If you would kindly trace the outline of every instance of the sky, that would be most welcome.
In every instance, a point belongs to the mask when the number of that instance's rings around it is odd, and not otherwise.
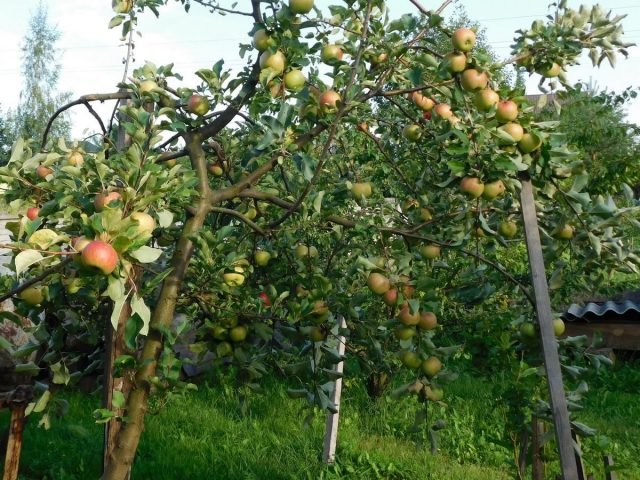
[[[134,68],[150,61],[158,65],[174,62],[175,70],[185,77],[186,84],[195,86],[198,82],[193,72],[210,66],[224,58],[226,67],[239,68],[244,64],[238,53],[237,45],[242,42],[248,43],[252,22],[249,17],[228,16],[223,18],[211,15],[197,4],[192,7],[190,14],[186,14],[177,0],[162,8],[159,20],[151,14],[144,15],[138,24],[143,35],[136,40]],[[118,28],[110,30],[106,26],[113,15],[110,0],[41,0],[48,9],[50,23],[56,26],[61,34],[59,41],[61,72],[58,90],[71,92],[73,99],[84,94],[114,92],[123,72],[122,60],[126,53]],[[0,9],[0,106],[3,112],[17,106],[22,83],[20,46],[27,30],[30,16],[34,13],[40,0],[3,0]],[[528,27],[535,18],[544,18],[549,0],[504,1],[488,0],[458,0],[472,20],[478,20],[485,29],[487,40],[500,57],[507,59],[515,30]],[[640,47],[633,47],[627,60],[620,59],[614,71],[606,62],[600,69],[592,67],[588,59],[567,71],[571,82],[584,81],[593,83],[601,89],[619,92],[630,86],[640,88]],[[626,40],[640,44],[640,0],[609,0],[603,3],[616,14],[629,14],[623,22]],[[72,116],[74,136],[78,137],[95,130],[95,121],[77,106]],[[405,13],[419,13],[409,0],[387,1],[393,19]],[[628,120],[640,125],[640,98],[627,107]],[[538,77],[534,75],[527,84],[528,93],[537,93]],[[421,0],[421,4],[430,9],[438,8],[440,1]],[[316,0],[316,4],[323,8],[339,0]],[[97,106],[97,110],[106,116],[113,106]],[[238,0],[238,7],[248,10],[249,0]],[[569,0],[569,5],[577,9],[580,3]],[[451,5],[444,13],[452,14],[455,8]],[[222,0],[222,6],[229,6],[234,2]]]

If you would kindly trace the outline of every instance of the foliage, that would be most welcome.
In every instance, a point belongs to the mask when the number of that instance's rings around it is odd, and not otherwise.
[[[23,41],[22,50],[22,74],[24,78],[24,87],[20,93],[18,106],[11,116],[12,134],[16,137],[32,138],[39,141],[42,137],[48,121],[58,107],[68,102],[70,97],[70,93],[56,93],[60,70],[59,57],[59,51],[55,46],[61,35],[55,27],[48,23],[48,14],[46,6],[41,2],[30,20],[29,29]],[[54,126],[51,133],[52,137],[68,137],[70,133],[70,125],[68,117],[64,116]]]
[[[23,217],[11,226],[14,275],[4,282],[18,295],[23,279],[42,274],[42,301],[22,301],[21,310],[35,320],[43,313],[79,309],[88,316],[87,337],[99,339],[105,324],[119,328],[127,353],[117,359],[118,375],[133,380],[131,393],[95,415],[100,422],[126,416],[104,478],[123,479],[136,453],[146,414],[175,394],[193,388],[179,376],[182,366],[206,361],[214,367],[234,366],[236,386],[245,394],[258,390],[272,369],[297,380],[287,394],[307,401],[306,420],[311,423],[316,408],[335,412],[330,396],[335,380],[339,337],[347,335],[347,356],[372,378],[391,378],[404,366],[410,378],[393,392],[417,402],[416,435],[437,450],[437,432],[445,423],[425,412],[443,414],[442,387],[457,377],[451,366],[461,347],[443,335],[461,311],[479,305],[494,313],[474,335],[508,326],[510,333],[496,341],[497,363],[524,380],[511,403],[520,411],[536,408],[547,412],[538,345],[514,333],[533,314],[518,220],[520,183],[530,177],[536,187],[540,227],[553,290],[562,285],[563,275],[580,265],[583,281],[596,281],[613,270],[635,272],[640,259],[625,243],[621,225],[635,217],[637,207],[619,208],[611,198],[591,197],[584,163],[552,121],[540,121],[532,104],[500,76],[504,66],[482,48],[464,53],[431,51],[445,35],[475,35],[467,30],[451,31],[437,11],[390,21],[384,1],[369,0],[330,6],[331,22],[320,18],[318,10],[300,19],[285,5],[260,12],[260,2],[253,2],[254,34],[267,35],[267,45],[239,45],[247,66],[234,77],[221,60],[196,72],[202,83],[188,88],[171,66],[143,65],[121,86],[124,93],[83,100],[128,100],[119,107],[119,125],[99,146],[61,140],[36,153],[33,141],[18,141],[8,165],[0,169],[0,178],[9,185],[5,198]],[[595,7],[585,22],[579,13],[560,5],[546,23],[538,23],[516,43],[513,60],[531,59],[526,68],[549,76],[545,66],[553,60],[571,64],[582,49],[596,49],[610,59],[625,48],[607,40],[618,33],[620,19],[603,17]],[[52,333],[37,339],[43,350],[40,375],[62,384],[71,381],[73,357],[53,341],[65,333],[49,314],[37,327]],[[146,8],[160,13],[160,0],[116,1],[110,27],[121,25],[125,35]],[[578,341],[563,359],[566,370],[580,373]],[[303,68],[308,77],[304,85],[292,87],[283,74]],[[322,59],[323,46],[338,41],[345,58]],[[504,129],[508,120],[519,122],[521,136]],[[172,345],[181,343],[191,358],[178,355]],[[505,101],[483,104],[484,93]],[[550,34],[565,39],[550,46]],[[213,1],[211,10],[230,13]],[[466,84],[468,73],[480,86]]]

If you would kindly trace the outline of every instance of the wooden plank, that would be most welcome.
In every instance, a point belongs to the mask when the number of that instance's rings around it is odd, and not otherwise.
[[[11,420],[5,460],[3,480],[16,480],[18,477],[19,464],[21,452],[25,419],[24,413],[26,406],[25,404],[17,404],[12,407],[11,414]]]
[[[608,348],[640,351],[640,324],[620,323],[614,323],[608,322],[604,323],[569,322],[565,322],[566,327],[565,336],[573,336],[586,335],[591,339],[597,333],[601,333],[603,340],[603,346]]]
[[[609,455],[607,455],[603,457],[603,461],[605,469],[605,480],[617,480],[617,477],[618,478],[616,473],[613,469],[614,465],[613,457]]]
[[[520,199],[532,281],[536,302],[536,309],[545,367],[550,395],[550,400],[555,428],[555,432],[560,458],[562,476],[564,480],[581,480],[578,475],[570,423],[555,335],[553,330],[551,306],[535,207],[532,183],[529,178],[523,178]]]
[[[585,480],[586,476],[585,469],[581,453],[582,450],[579,438],[576,432],[572,429],[571,434],[572,438],[575,443],[576,447],[575,455],[578,472],[578,476],[580,480]]]
[[[541,444],[542,438],[544,434],[544,423],[540,421],[536,415],[532,415],[532,443],[531,447],[532,455],[532,480],[544,480],[544,463],[542,459],[543,447]]]
[[[330,397],[330,399],[338,411],[337,413],[328,413],[326,421],[323,454],[323,462],[327,464],[333,464],[335,461],[335,454],[337,445],[337,441],[342,384],[342,377],[336,379],[334,389]],[[344,355],[346,346],[346,339],[343,335],[339,335],[337,349],[340,356]],[[336,373],[342,374],[344,367],[344,361],[339,361],[335,368]],[[347,327],[345,319],[341,315],[340,320],[340,328],[343,329]]]

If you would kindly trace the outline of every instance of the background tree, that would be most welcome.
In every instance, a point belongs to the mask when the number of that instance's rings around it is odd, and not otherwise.
[[[10,126],[5,115],[3,114],[0,108],[0,165],[4,165],[8,160],[12,142],[9,130],[10,130]]]
[[[56,44],[60,37],[59,31],[49,23],[47,9],[41,2],[30,20],[28,33],[24,37],[22,49],[22,72],[24,79],[24,87],[20,94],[20,102],[12,117],[11,124],[14,136],[34,139],[39,142],[46,127],[47,122],[57,108],[67,102],[70,97],[70,93],[57,93],[56,89],[59,80],[60,68],[58,61],[61,52],[56,48]],[[55,124],[51,133],[55,137],[68,137],[70,132],[70,121],[68,116],[63,116],[60,121]]]

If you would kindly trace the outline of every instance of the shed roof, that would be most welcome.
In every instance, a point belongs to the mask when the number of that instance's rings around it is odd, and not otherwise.
[[[628,299],[624,300],[616,301],[611,300],[602,302],[589,302],[583,305],[576,304],[572,304],[563,315],[564,319],[570,321],[596,321],[600,322],[609,321],[636,323],[640,323],[640,302]]]

